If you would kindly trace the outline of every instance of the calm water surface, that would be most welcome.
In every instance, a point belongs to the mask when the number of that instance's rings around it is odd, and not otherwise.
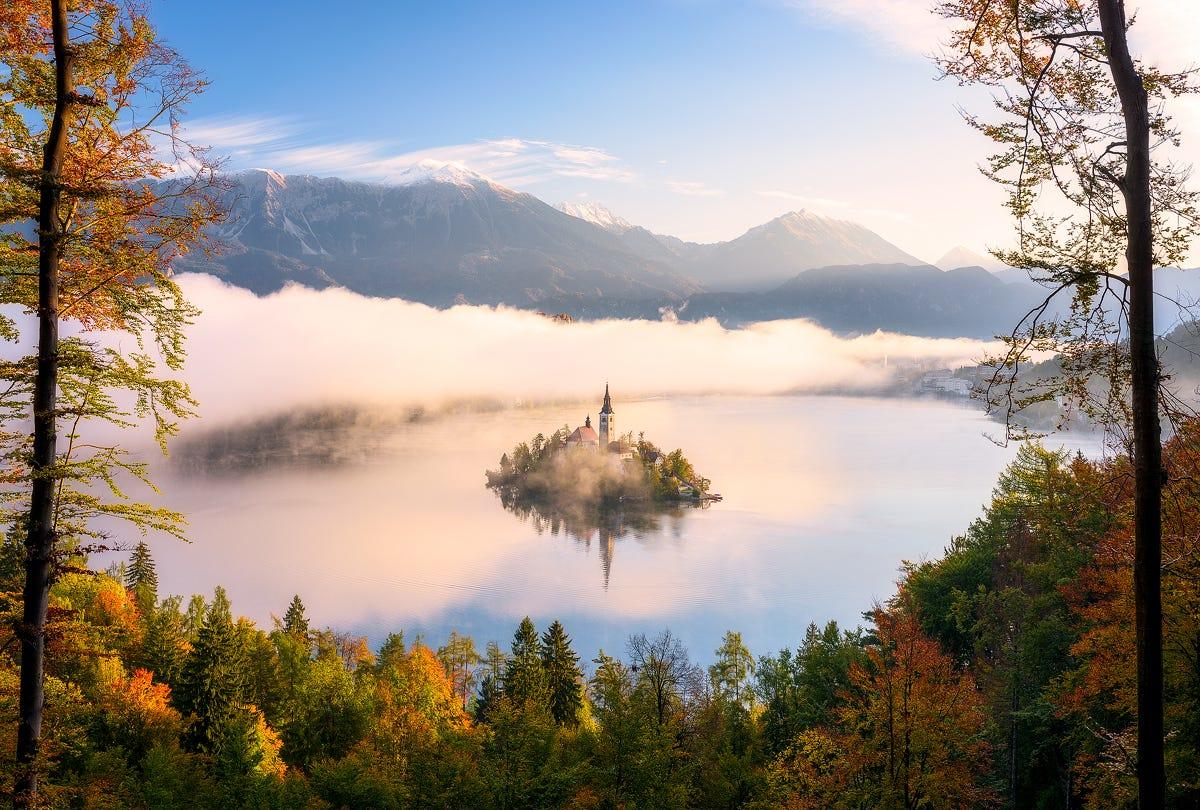
[[[977,410],[942,401],[827,397],[705,397],[615,403],[619,430],[641,431],[664,448],[681,447],[725,501],[664,519],[656,528],[619,537],[555,535],[506,511],[483,485],[483,471],[512,445],[540,431],[581,424],[589,406],[449,416],[372,435],[371,450],[361,462],[324,467],[270,469],[252,474],[215,475],[175,470],[160,477],[167,503],[189,515],[191,544],[154,540],[163,593],[208,593],[219,583],[228,589],[236,611],[263,623],[282,613],[294,592],[302,595],[314,624],[367,634],[376,644],[392,629],[423,634],[436,646],[452,628],[484,640],[508,640],[518,620],[528,613],[541,627],[556,617],[564,621],[585,661],[601,647],[617,653],[630,633],[673,628],[700,660],[707,660],[726,629],[739,629],[756,655],[796,644],[809,622],[833,619],[852,626],[873,601],[891,595],[901,562],[934,556],[980,512],[1000,471],[1016,450],[997,447],[985,437],[998,429]],[[1088,436],[1058,436],[1053,442],[1097,455],[1100,442]]]

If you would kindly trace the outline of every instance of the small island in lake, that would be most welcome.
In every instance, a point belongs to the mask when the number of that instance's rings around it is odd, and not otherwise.
[[[647,509],[697,505],[721,499],[708,491],[712,482],[698,474],[679,448],[666,454],[642,435],[635,441],[631,432],[619,435],[607,384],[599,417],[599,432],[592,426],[590,414],[573,432],[567,425],[548,436],[539,433],[530,441],[521,443],[500,458],[498,468],[486,472],[487,486],[498,494],[506,508],[526,506],[577,516],[602,510],[633,508]]]

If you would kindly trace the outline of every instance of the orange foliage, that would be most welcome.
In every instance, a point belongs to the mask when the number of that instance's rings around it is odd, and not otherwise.
[[[1122,518],[1120,526],[1100,540],[1091,564],[1082,570],[1078,581],[1064,590],[1084,628],[1072,651],[1081,664],[1065,677],[1057,698],[1061,711],[1085,722],[1096,738],[1078,756],[1075,767],[1089,796],[1089,806],[1100,807],[1131,801],[1137,792],[1134,779],[1137,703],[1133,578],[1134,540],[1129,522],[1133,502],[1124,462],[1117,462],[1108,472],[1117,482],[1107,492],[1111,511]],[[1166,684],[1167,761],[1169,781],[1187,781],[1198,765],[1193,743],[1172,731],[1196,724],[1186,717],[1200,709],[1192,697],[1200,682],[1196,663],[1200,637],[1200,424],[1188,421],[1164,447],[1164,460],[1169,482],[1164,496],[1162,597],[1164,620],[1164,665]]]
[[[982,739],[985,721],[983,702],[970,675],[956,670],[948,656],[922,632],[915,616],[905,605],[902,590],[899,607],[874,612],[879,643],[867,649],[868,662],[854,665],[850,673],[851,687],[838,714],[838,727],[805,731],[772,767],[769,776],[780,805],[792,808],[857,807],[986,807],[995,804],[995,794],[979,785],[979,776],[987,769],[989,748]]]
[[[100,687],[96,707],[99,715],[100,741],[122,746],[128,751],[145,753],[155,742],[171,744],[175,742],[181,729],[180,713],[170,705],[170,688],[165,684],[155,683],[151,671],[137,668],[130,678],[118,677]]]
[[[376,691],[378,710],[375,732],[372,742],[377,752],[398,761],[404,761],[417,748],[430,745],[446,733],[471,727],[469,719],[442,664],[433,651],[422,645],[416,645],[389,663],[379,675]]]

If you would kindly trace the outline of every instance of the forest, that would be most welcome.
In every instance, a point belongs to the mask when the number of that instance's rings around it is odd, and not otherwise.
[[[714,650],[688,651],[670,631],[630,637],[622,650],[576,650],[563,624],[522,621],[507,644],[460,635],[425,640],[397,629],[375,650],[361,637],[319,627],[298,595],[267,628],[240,617],[219,587],[210,597],[159,597],[154,561],[144,543],[108,572],[89,571],[83,557],[51,589],[44,790],[50,806],[139,807],[847,808],[1128,806],[1137,792],[1129,753],[1135,715],[1131,599],[1128,458],[1099,463],[1029,444],[998,481],[988,508],[935,560],[905,565],[895,594],[884,604],[865,605],[863,626],[809,625],[786,650],[751,652],[735,630],[713,640]],[[1200,800],[1200,502],[1200,423],[1191,423],[1165,447],[1172,484],[1164,513],[1167,767],[1172,806],[1188,807]],[[4,545],[3,589],[11,623],[20,589],[20,545]],[[11,655],[5,655],[0,684],[11,712],[18,680]]]

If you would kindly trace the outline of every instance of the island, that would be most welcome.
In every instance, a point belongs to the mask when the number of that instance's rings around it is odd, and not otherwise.
[[[497,468],[486,471],[487,486],[500,496],[505,505],[530,505],[570,515],[621,507],[652,508],[702,504],[721,499],[710,491],[710,480],[699,475],[680,449],[665,453],[641,434],[635,442],[631,431],[619,436],[607,384],[599,417],[599,432],[592,426],[590,414],[583,425],[572,430],[566,425],[549,435],[539,434],[502,455]]]

